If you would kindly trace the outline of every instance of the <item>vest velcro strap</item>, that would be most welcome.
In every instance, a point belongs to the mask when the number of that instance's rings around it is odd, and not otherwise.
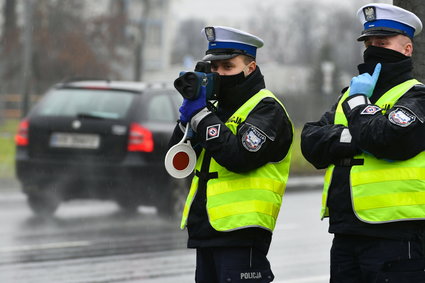
[[[336,162],[335,163],[336,166],[345,167],[349,167],[357,165],[363,165],[364,163],[364,159],[360,159],[344,158],[345,159],[341,159]]]
[[[201,172],[198,170],[196,170],[195,174],[198,178],[204,180],[202,181],[207,181],[211,179],[217,179],[218,177],[218,172]]]

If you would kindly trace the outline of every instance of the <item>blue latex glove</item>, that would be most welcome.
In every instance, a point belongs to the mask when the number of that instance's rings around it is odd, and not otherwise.
[[[190,100],[185,98],[180,108],[179,107],[179,112],[181,113],[180,117],[180,121],[185,124],[190,121],[193,116],[198,112],[205,107],[206,107],[206,86],[201,86],[199,92],[198,98],[193,100]]]
[[[379,62],[375,67],[374,71],[372,75],[372,76],[368,73],[364,73],[358,76],[352,78],[350,85],[350,95],[358,94],[362,94],[365,95],[370,98],[371,97],[379,76],[381,69],[381,65]]]

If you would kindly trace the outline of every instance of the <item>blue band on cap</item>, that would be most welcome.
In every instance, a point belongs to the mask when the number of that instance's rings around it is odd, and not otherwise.
[[[413,38],[415,31],[415,29],[410,26],[407,25],[396,21],[381,19],[383,20],[378,20],[366,22],[364,26],[365,31],[372,28],[384,27],[387,28],[396,29],[404,32],[411,38]]]
[[[235,49],[247,51],[245,52],[249,55],[250,55],[255,58],[256,56],[256,52],[257,48],[253,46],[245,44],[233,42],[219,42],[215,41],[213,42],[209,42],[209,49]]]

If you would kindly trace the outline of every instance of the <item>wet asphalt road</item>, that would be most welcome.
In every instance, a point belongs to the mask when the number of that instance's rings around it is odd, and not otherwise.
[[[129,216],[121,214],[113,202],[89,201],[74,201],[62,204],[53,219],[42,221],[33,217],[25,202],[25,197],[17,190],[1,190],[0,195],[0,223],[1,227],[0,242],[0,283],[48,283],[52,282],[69,283],[143,282],[150,283],[180,283],[193,282],[195,265],[194,251],[186,249],[186,232],[179,229],[179,219],[162,219],[156,215],[155,208],[141,207],[137,215]],[[310,184],[299,183],[288,189],[275,232],[269,256],[276,277],[274,282],[301,283],[328,283],[329,263],[329,252],[331,237],[327,232],[327,221],[319,221],[320,199],[320,188],[304,189]]]

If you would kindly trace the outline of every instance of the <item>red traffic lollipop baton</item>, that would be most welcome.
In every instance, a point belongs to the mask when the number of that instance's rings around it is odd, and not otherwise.
[[[196,159],[196,154],[192,147],[189,139],[188,138],[189,132],[193,132],[188,124],[186,127],[185,133],[181,141],[169,149],[165,157],[164,165],[167,171],[172,177],[180,179],[189,176],[193,171],[195,167],[197,158]]]

